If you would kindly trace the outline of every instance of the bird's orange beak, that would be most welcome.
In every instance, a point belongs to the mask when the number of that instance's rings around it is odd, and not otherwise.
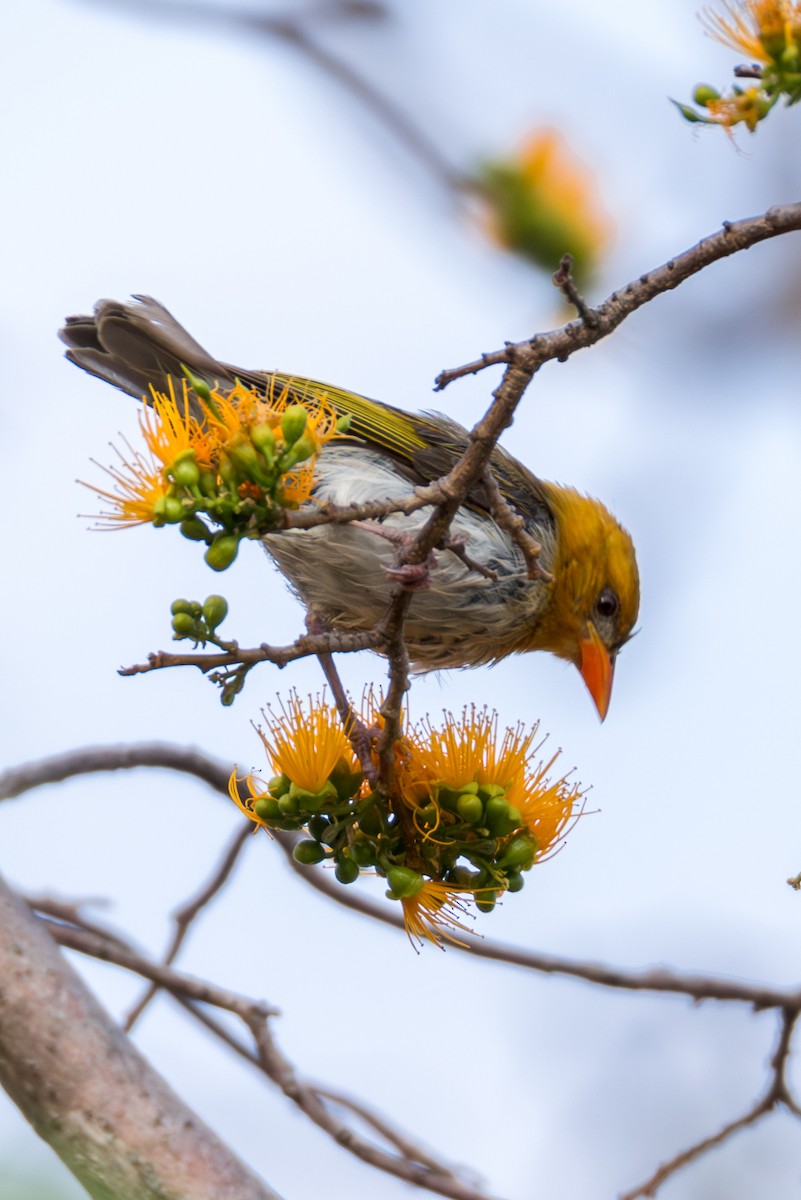
[[[579,670],[595,704],[601,720],[605,720],[610,702],[614,670],[614,661],[603,644],[592,622],[588,622],[588,635],[579,642],[580,654]]]

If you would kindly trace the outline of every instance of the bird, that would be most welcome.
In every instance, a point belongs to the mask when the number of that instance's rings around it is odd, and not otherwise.
[[[432,565],[410,598],[403,632],[411,667],[416,672],[494,664],[512,653],[546,651],[577,666],[602,721],[607,716],[617,655],[632,634],[639,610],[639,578],[633,539],[601,502],[572,488],[540,479],[502,447],[495,446],[488,464],[503,497],[541,548],[538,571],[531,572],[519,543],[494,518],[486,486],[476,483],[452,523],[449,543],[433,552]],[[445,476],[468,446],[468,430],[438,413],[411,413],[322,382],[279,372],[241,369],[213,358],[153,297],[135,294],[132,304],[100,299],[91,315],[69,316],[59,334],[71,363],[145,402],[152,387],[163,391],[169,380],[180,387],[189,375],[215,389],[233,389],[238,382],[261,393],[278,384],[297,402],[320,396],[351,421],[347,437],[330,442],[320,451],[310,503],[343,506],[411,497],[417,488]],[[373,628],[384,614],[397,578],[397,542],[415,535],[432,511],[428,506],[410,514],[393,513],[379,521],[318,525],[310,529],[286,529],[264,535],[263,544],[307,610],[335,631],[363,631]]]

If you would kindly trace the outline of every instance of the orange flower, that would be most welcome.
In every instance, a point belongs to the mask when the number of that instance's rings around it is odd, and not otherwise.
[[[459,722],[450,713],[441,731],[429,723],[408,733],[407,740],[408,755],[398,762],[398,787],[405,802],[414,809],[434,801],[440,786],[457,793],[470,784],[501,790],[508,804],[521,814],[521,827],[526,827],[536,840],[538,862],[549,852],[567,827],[581,793],[580,787],[564,778],[552,783],[547,777],[558,756],[558,752],[546,763],[533,761],[543,742],[535,745],[539,727],[536,723],[527,732],[522,725],[506,729],[499,744],[497,714],[473,706],[464,709]]]
[[[708,32],[714,39],[731,48],[742,51],[751,59],[766,63],[777,60],[787,45],[795,44],[801,30],[801,4],[787,0],[739,0],[739,4],[724,2],[726,15],[719,14],[709,5],[701,12],[701,20]]]
[[[199,465],[209,467],[212,460],[212,442],[208,432],[192,412],[187,384],[184,380],[181,402],[176,398],[171,376],[168,380],[169,395],[158,392],[151,387],[152,405],[143,405],[139,417],[141,430],[149,450],[166,468],[170,468],[180,456],[188,451],[194,451]]]
[[[335,706],[324,704],[320,696],[308,698],[308,716],[297,693],[293,691],[286,704],[280,699],[278,714],[270,705],[264,715],[267,722],[267,729],[258,731],[276,773],[284,775],[300,788],[316,795],[322,790],[340,759],[344,758],[353,771],[358,770],[358,764],[344,731]]]
[[[415,895],[401,898],[405,928],[411,944],[417,948],[426,940],[443,949],[442,942],[447,941],[457,945],[467,945],[457,936],[457,932],[472,933],[471,929],[458,919],[457,914],[465,914],[467,910],[462,897],[472,898],[471,892],[426,879],[422,887]]]
[[[107,467],[97,464],[113,480],[114,486],[111,491],[80,481],[82,485],[96,493],[108,506],[108,511],[94,515],[99,531],[131,527],[154,522],[156,504],[164,498],[168,486],[160,466],[155,461],[147,459],[140,453],[128,447],[131,457],[130,462],[114,447],[121,461],[121,467]]]

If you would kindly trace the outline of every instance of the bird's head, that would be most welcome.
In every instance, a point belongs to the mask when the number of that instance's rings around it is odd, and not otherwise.
[[[555,520],[556,548],[552,569],[554,578],[550,602],[537,630],[537,646],[574,663],[580,672],[603,721],[610,701],[616,655],[630,637],[639,610],[639,578],[632,539],[601,503],[569,488],[542,483]]]

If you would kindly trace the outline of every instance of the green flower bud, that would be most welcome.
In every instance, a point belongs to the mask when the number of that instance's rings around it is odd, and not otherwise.
[[[720,99],[720,92],[712,86],[705,84],[698,84],[693,91],[692,96],[695,103],[705,107],[712,101]]]
[[[510,872],[507,877],[507,889],[509,893],[515,893],[521,891],[525,884],[525,880],[522,874],[518,871],[516,872]]]
[[[673,100],[672,102],[684,119],[690,123],[709,123],[708,119],[702,116],[689,106]]]
[[[261,820],[268,821],[278,821],[283,815],[277,800],[271,797],[265,796],[261,796],[254,801],[253,808],[254,812]]]
[[[282,815],[289,816],[294,816],[298,814],[299,810],[299,804],[297,796],[292,795],[291,792],[287,792],[278,798],[278,806]]]
[[[359,807],[358,814],[358,822],[359,828],[369,835],[377,835],[383,830],[383,820],[379,808],[374,799],[369,798]]]
[[[494,837],[504,837],[520,826],[521,818],[519,811],[509,804],[504,796],[493,796],[488,799],[485,808],[485,820],[487,826]]]
[[[211,401],[211,391],[207,382],[199,377],[194,375],[191,371],[185,364],[181,364],[185,376],[190,386],[200,398],[207,402]]]
[[[308,419],[308,413],[304,406],[295,404],[288,407],[284,412],[281,419],[281,427],[284,440],[289,445],[295,443],[304,433]]]
[[[270,795],[276,799],[287,793],[290,790],[291,782],[285,774],[273,776],[269,781],[267,785]]]
[[[350,846],[350,855],[353,860],[361,868],[368,868],[375,865],[376,859],[375,850],[371,843],[365,840],[352,843]]]
[[[537,841],[530,835],[522,834],[512,838],[505,848],[498,862],[498,866],[503,870],[521,871],[530,869],[533,864],[537,849]]]
[[[319,814],[315,814],[308,820],[308,830],[311,836],[317,841],[321,841],[330,827],[328,819],[324,816]]]
[[[176,612],[172,619],[172,628],[177,637],[181,638],[196,637],[197,629],[195,619],[187,612]]]
[[[476,894],[475,899],[476,906],[482,913],[489,913],[494,909],[496,901],[496,891],[487,889],[484,889]]]
[[[205,599],[202,608],[202,614],[210,630],[214,630],[225,618],[228,612],[228,603],[224,597],[216,594],[212,594]]]
[[[178,598],[172,602],[170,611],[173,616],[179,613],[187,613],[194,616],[194,602],[192,602],[182,598]]]
[[[335,876],[339,882],[346,885],[352,883],[359,877],[360,871],[359,867],[356,862],[349,858],[342,857],[337,863],[335,870]]]
[[[336,802],[339,798],[335,788],[330,782],[326,783],[319,793],[313,793],[292,782],[289,791],[289,795],[296,799],[301,811],[312,813],[320,812],[332,806],[332,802]]]
[[[235,491],[240,481],[237,470],[234,464],[226,453],[220,455],[218,466],[218,473],[223,482],[229,490]],[[219,494],[219,488],[215,486],[214,496]]]
[[[180,454],[170,468],[169,474],[175,484],[180,487],[192,488],[199,484],[200,472],[196,459],[196,452],[192,449],[188,449]]]
[[[248,474],[260,466],[258,454],[254,445],[243,437],[228,446],[227,451],[230,459]]]
[[[207,564],[215,571],[223,571],[231,565],[237,556],[239,545],[239,539],[236,535],[228,534],[217,534],[206,551],[204,557]]]
[[[279,465],[282,472],[286,472],[307,459],[315,452],[316,446],[312,439],[303,436],[290,446],[280,461]]]
[[[253,443],[256,447],[264,456],[268,463],[272,463],[275,452],[275,436],[271,426],[266,423],[260,423],[252,427],[250,431],[250,436]]]
[[[479,786],[479,793],[483,799],[487,800],[493,797],[504,796],[506,791],[504,787],[495,783],[486,783]]]
[[[350,799],[357,794],[364,777],[361,771],[352,771],[349,762],[342,756],[333,769],[329,777],[329,781],[335,788],[340,799],[344,801]]]
[[[210,470],[203,470],[200,474],[199,487],[204,496],[212,497],[217,494],[217,476],[215,472]]]
[[[436,801],[443,807],[452,812],[456,811],[461,792],[442,784],[438,786],[435,783],[436,793]]]
[[[418,825],[426,827],[433,827],[437,825],[440,813],[440,811],[436,804],[430,803],[417,809],[417,821]]]
[[[294,846],[292,854],[295,861],[304,865],[313,865],[318,863],[327,857],[325,849],[319,842],[312,840],[305,839],[300,841]]]
[[[180,525],[180,532],[187,539],[195,541],[208,541],[210,537],[210,533],[208,528],[204,522],[198,517],[190,517],[183,520]]]
[[[350,429],[352,422],[352,414],[347,413],[339,418],[336,423],[336,431],[341,434],[346,434]]]
[[[469,793],[464,793],[457,799],[457,812],[464,822],[471,825],[475,825],[480,823],[483,817],[484,811],[484,807],[481,799],[478,795]]]
[[[186,514],[183,504],[176,497],[167,495],[158,498],[153,505],[153,516],[155,524],[176,524],[182,521]]]
[[[404,866],[394,866],[387,869],[386,879],[391,891],[396,898],[411,897],[418,894],[423,887],[424,879],[418,872]]]

